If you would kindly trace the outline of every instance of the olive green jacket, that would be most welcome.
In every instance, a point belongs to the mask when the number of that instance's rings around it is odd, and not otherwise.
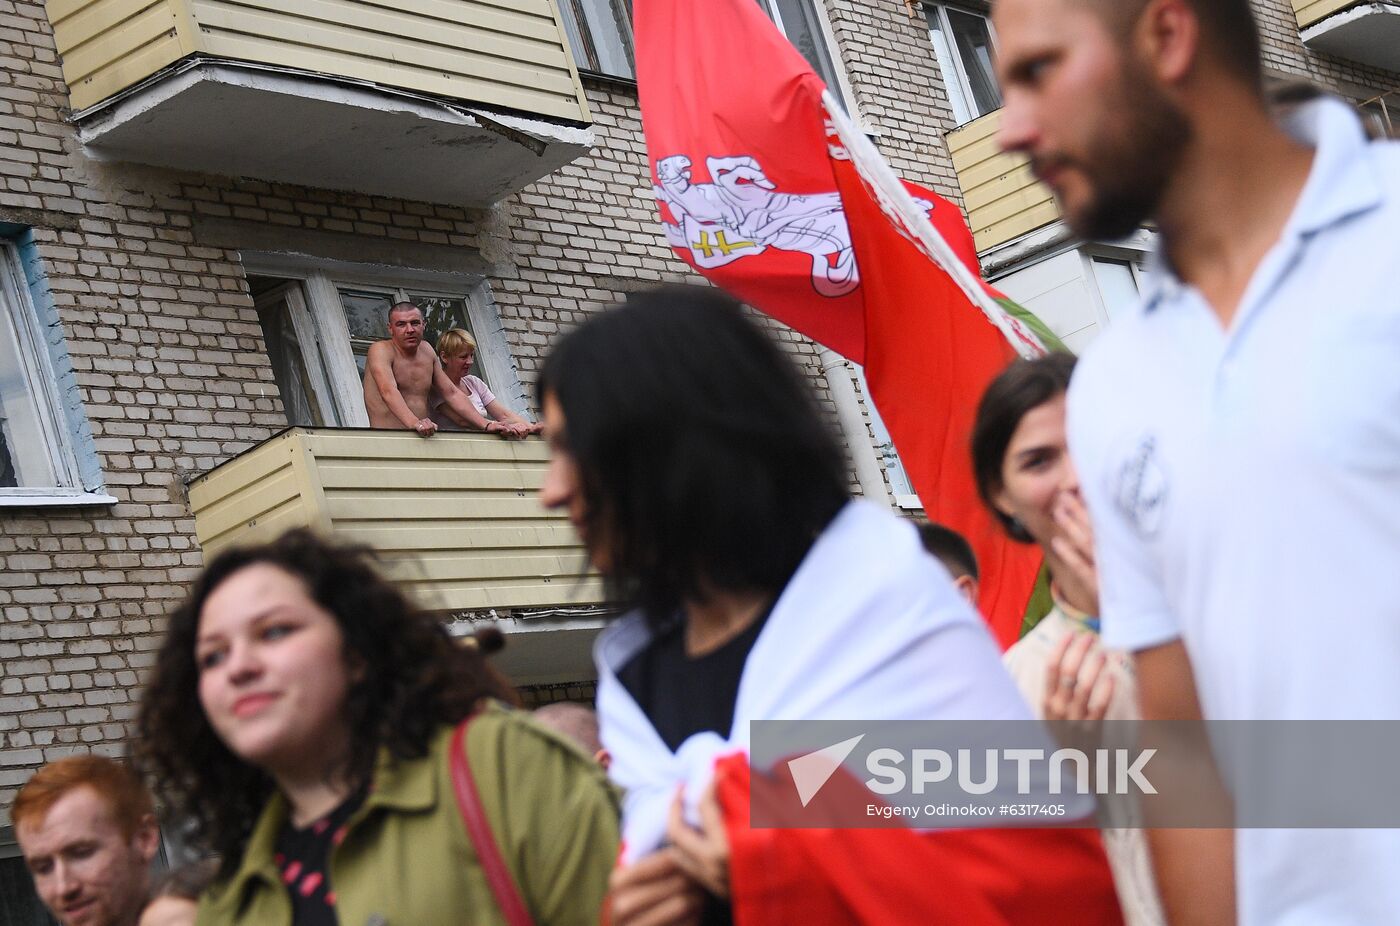
[[[527,908],[537,926],[596,926],[609,874],[617,858],[619,834],[617,798],[601,769],[578,748],[519,713],[493,705],[474,720],[467,734],[466,751],[488,821]],[[451,781],[448,755],[453,727],[442,727],[424,758],[397,763],[382,753],[365,803],[349,819],[346,838],[332,850],[328,869],[340,926],[505,926],[461,817]],[[291,926],[291,904],[273,859],[275,841],[288,813],[280,794],[268,803],[254,828],[238,871],[206,894],[199,907],[197,926]]]

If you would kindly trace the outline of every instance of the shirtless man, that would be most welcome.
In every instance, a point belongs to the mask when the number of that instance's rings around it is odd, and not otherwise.
[[[508,424],[489,420],[479,413],[457,386],[448,379],[434,350],[423,341],[424,321],[421,310],[410,302],[400,302],[390,308],[388,320],[390,339],[373,344],[369,349],[364,384],[365,404],[372,428],[410,429],[427,438],[439,429],[429,416],[429,398],[434,391],[444,396],[448,406],[470,426],[486,432],[517,436]]]

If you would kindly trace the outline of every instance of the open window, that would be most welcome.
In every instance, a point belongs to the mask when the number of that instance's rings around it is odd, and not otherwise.
[[[513,408],[524,409],[528,404],[485,282],[475,276],[421,271],[395,271],[337,262],[302,262],[276,255],[245,255],[249,282],[289,424],[311,426],[369,426],[363,400],[363,380],[369,345],[387,337],[388,308],[399,302],[412,302],[424,312],[426,342],[431,348],[444,332],[457,327],[469,331],[479,346],[473,371]]]
[[[924,6],[931,40],[957,124],[961,125],[997,109],[1003,104],[995,74],[995,53],[994,36],[990,21],[985,12],[974,7],[935,3]]]

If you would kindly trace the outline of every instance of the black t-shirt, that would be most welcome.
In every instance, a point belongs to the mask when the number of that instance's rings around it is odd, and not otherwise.
[[[702,731],[713,731],[726,738],[730,735],[740,679],[748,656],[771,611],[771,605],[745,629],[716,649],[693,658],[685,653],[684,623],[679,618],[657,632],[650,643],[625,664],[618,673],[618,679],[632,696],[667,746],[674,752],[689,736]]]
[[[685,740],[697,732],[712,731],[727,739],[731,731],[740,679],[749,654],[772,609],[772,603],[751,625],[716,649],[694,658],[685,653],[684,622],[678,619],[656,633],[651,642],[623,666],[617,676],[669,748],[675,752]],[[702,916],[702,926],[728,926],[733,923],[731,904],[709,895]]]
[[[323,817],[303,828],[293,827],[289,819],[283,826],[276,841],[275,862],[292,903],[292,923],[296,926],[338,926],[333,886],[329,882],[329,856],[332,847],[339,844],[346,834],[346,823],[363,802],[366,792],[362,788]]]

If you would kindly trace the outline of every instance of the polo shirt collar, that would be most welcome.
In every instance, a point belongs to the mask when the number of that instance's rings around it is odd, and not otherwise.
[[[1368,141],[1359,118],[1348,104],[1334,98],[1324,97],[1298,107],[1284,122],[1284,129],[1297,140],[1314,147],[1316,152],[1307,181],[1281,236],[1281,240],[1299,241],[1382,204],[1383,193],[1372,163],[1366,156]],[[1159,242],[1148,258],[1149,277],[1143,293],[1144,311],[1151,311],[1164,302],[1174,299],[1184,286],[1167,261],[1164,242]]]

